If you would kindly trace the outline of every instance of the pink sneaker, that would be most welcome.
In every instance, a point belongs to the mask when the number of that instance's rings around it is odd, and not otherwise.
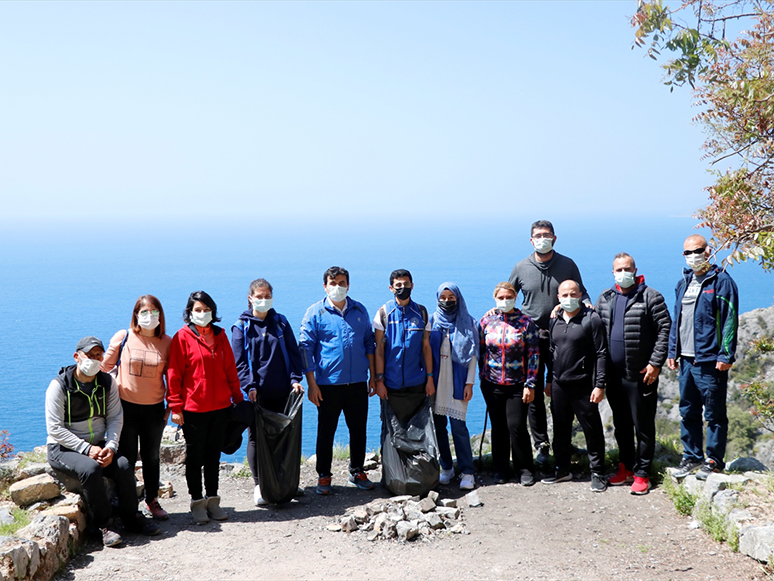
[[[626,469],[623,463],[619,463],[619,467],[617,473],[608,479],[609,485],[614,486],[626,484],[631,484],[634,480],[634,476],[633,472]]]
[[[644,495],[649,493],[651,486],[648,476],[644,478],[636,476],[634,478],[634,482],[631,487],[630,492],[634,495]]]
[[[159,503],[157,497],[150,502],[145,502],[148,510],[154,519],[161,520],[167,520],[169,517],[168,513],[163,509],[161,507]]]

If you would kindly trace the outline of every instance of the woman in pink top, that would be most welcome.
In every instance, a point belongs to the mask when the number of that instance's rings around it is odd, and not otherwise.
[[[146,505],[153,518],[166,521],[168,514],[159,506],[158,495],[160,468],[159,451],[163,432],[169,413],[164,404],[166,390],[165,383],[171,340],[165,333],[165,321],[163,309],[158,299],[152,295],[143,295],[137,300],[133,310],[130,328],[116,333],[111,340],[102,362],[102,371],[114,371],[122,403],[124,419],[119,444],[119,455],[125,456],[134,468],[138,455],[138,438],[140,446]]]

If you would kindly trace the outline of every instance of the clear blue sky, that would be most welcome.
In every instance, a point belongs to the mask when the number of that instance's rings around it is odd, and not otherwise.
[[[690,120],[695,113],[689,90],[671,92],[660,83],[662,70],[640,50],[631,50],[633,34],[628,22],[637,2],[532,2],[144,3],[0,3],[0,196],[4,221],[71,217],[110,216],[178,218],[284,215],[295,217],[401,215],[406,205],[422,213],[442,212],[467,218],[492,214],[567,215],[577,212],[614,216],[618,213],[687,216],[704,204],[710,178],[700,157],[703,134]]]

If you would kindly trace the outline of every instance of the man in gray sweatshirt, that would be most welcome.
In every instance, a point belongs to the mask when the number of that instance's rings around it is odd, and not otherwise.
[[[47,454],[49,463],[53,468],[78,479],[83,487],[83,494],[94,524],[101,532],[103,544],[110,547],[121,544],[122,539],[113,524],[111,504],[106,492],[103,477],[111,478],[115,482],[121,520],[126,530],[147,535],[157,535],[161,532],[159,527],[138,512],[138,502],[133,468],[125,457],[116,455],[123,422],[122,406],[117,387],[111,375],[99,370],[105,347],[98,338],[90,336],[79,340],[74,357],[76,364],[61,369],[59,374],[47,387],[45,408],[47,433]]]
[[[533,223],[531,229],[531,242],[535,251],[521,261],[513,269],[509,281],[517,291],[521,291],[523,295],[522,312],[534,320],[539,330],[540,342],[540,359],[534,399],[529,408],[529,422],[535,447],[538,451],[535,463],[544,468],[549,459],[549,442],[544,394],[545,380],[545,363],[550,350],[549,325],[551,312],[558,304],[558,287],[564,280],[572,280],[578,283],[584,303],[591,307],[591,301],[583,284],[578,267],[571,258],[564,256],[552,249],[557,239],[552,223],[546,220],[540,220]]]

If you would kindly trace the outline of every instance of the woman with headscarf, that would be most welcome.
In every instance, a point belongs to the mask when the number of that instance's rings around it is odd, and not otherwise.
[[[478,344],[477,323],[469,313],[463,297],[457,285],[451,282],[444,282],[437,290],[437,308],[430,320],[432,326],[430,340],[433,356],[433,373],[436,386],[436,393],[433,400],[433,410],[442,470],[440,477],[440,484],[448,484],[455,474],[447,430],[447,418],[450,425],[457,458],[457,466],[461,476],[460,489],[469,490],[475,487],[473,460],[469,434],[465,421],[468,403],[472,397],[476,371]]]

